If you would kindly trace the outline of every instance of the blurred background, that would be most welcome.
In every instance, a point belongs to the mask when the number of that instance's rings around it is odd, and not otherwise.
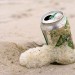
[[[43,43],[45,43],[40,27],[41,17],[46,13],[53,10],[59,10],[65,13],[63,14],[68,17],[69,22],[71,26],[71,30],[73,35],[75,35],[74,31],[75,25],[74,26],[75,14],[75,10],[74,6],[75,4],[75,0],[64,0],[66,1],[60,0],[0,0],[0,40],[4,41],[21,42],[23,41],[24,42],[32,40],[35,41],[39,41],[39,40]],[[73,37],[74,39],[74,36]]]
[[[50,75],[50,74],[53,75],[75,75],[75,64],[65,65],[66,66],[55,65],[45,66],[41,68],[35,69],[29,69],[29,70],[24,67],[20,66],[19,64],[19,60],[18,60],[20,55],[20,51],[23,50],[25,50],[28,42],[32,42],[31,43],[35,42],[34,45],[35,43],[40,45],[45,43],[45,41],[42,33],[40,28],[41,18],[44,14],[53,10],[53,11],[55,10],[59,10],[63,12],[66,17],[67,15],[68,20],[70,24],[73,38],[74,42],[75,42],[75,11],[75,0],[0,0],[0,75],[47,75],[45,74]]]

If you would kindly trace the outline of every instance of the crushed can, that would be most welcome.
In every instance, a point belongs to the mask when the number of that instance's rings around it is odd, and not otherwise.
[[[41,29],[44,36],[45,40],[47,44],[47,45],[51,45],[55,47],[58,47],[64,45],[64,46],[67,45],[73,49],[74,49],[74,46],[71,33],[70,26],[69,24],[66,16],[64,16],[63,12],[59,11],[52,11],[47,13],[42,17],[41,22]]]

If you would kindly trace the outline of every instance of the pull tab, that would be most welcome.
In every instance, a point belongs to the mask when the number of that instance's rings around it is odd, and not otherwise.
[[[53,19],[54,17],[57,13],[53,13],[55,14],[49,16],[49,19]]]

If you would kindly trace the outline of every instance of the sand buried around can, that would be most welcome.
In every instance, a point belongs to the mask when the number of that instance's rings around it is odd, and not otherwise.
[[[41,47],[31,48],[25,52],[20,55],[20,59],[19,60],[21,65],[26,66],[28,68],[32,68],[33,67],[34,68],[41,67],[45,65],[49,65],[51,63],[56,62],[62,64],[70,64],[75,62],[75,50],[71,49],[70,47],[66,45],[67,46],[62,46],[54,48],[54,47],[46,45],[45,45]]]

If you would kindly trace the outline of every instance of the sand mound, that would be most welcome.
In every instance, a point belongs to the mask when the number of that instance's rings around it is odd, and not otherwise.
[[[75,49],[72,49],[68,46],[67,45],[63,46],[63,45],[59,47],[55,47],[48,45],[44,45],[41,47],[31,48],[28,50],[24,52],[20,55],[20,59],[19,60],[21,65],[22,65],[28,68],[33,68],[31,67],[35,68],[40,67],[45,65],[49,65],[51,63],[58,62],[56,63],[63,64],[68,64],[75,63]]]
[[[3,65],[8,65],[12,63],[18,64],[16,63],[18,63],[18,59],[20,54],[19,50],[20,50],[18,46],[14,43],[10,42],[0,42],[0,63],[5,64]]]
[[[20,54],[29,48],[31,48],[35,47],[33,43],[31,41],[31,40],[34,41],[38,42],[39,40],[41,43],[45,43],[40,27],[40,20],[43,14],[52,10],[60,10],[64,12],[67,16],[69,19],[72,30],[72,34],[75,35],[75,24],[74,26],[75,22],[75,10],[74,6],[75,4],[75,0],[55,0],[57,1],[51,0],[9,0],[11,1],[7,0],[0,0],[0,12],[1,10],[0,15],[0,75],[47,75],[45,74],[50,75],[50,74],[53,75],[75,75],[75,64],[67,65],[62,67],[62,65],[59,66],[57,65],[44,66],[44,67],[36,69],[30,69],[30,70],[25,68],[25,67],[20,66],[19,62],[18,61]],[[73,12],[70,10],[71,8],[73,11]],[[1,42],[1,41],[5,41],[6,42]],[[27,42],[31,42],[32,43],[29,43]],[[75,38],[74,35],[73,37]]]

